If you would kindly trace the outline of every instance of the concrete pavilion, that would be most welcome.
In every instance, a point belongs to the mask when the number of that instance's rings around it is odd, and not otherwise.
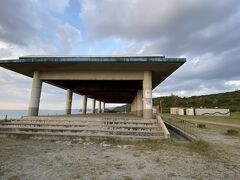
[[[92,104],[93,113],[95,113],[96,100],[99,101],[98,111],[102,110],[101,103],[105,108],[105,103],[131,103],[131,111],[138,116],[142,116],[147,119],[152,118],[152,90],[183,64],[187,60],[184,58],[167,58],[161,55],[123,55],[101,56],[57,56],[53,55],[39,56],[35,55],[33,56],[25,56],[12,60],[4,60],[0,61],[0,66],[13,71],[27,76],[33,78],[31,94],[28,112],[28,116],[38,116],[42,84],[44,82],[66,90],[67,92],[65,114],[71,114],[72,94],[76,93],[83,96],[83,104],[82,111],[86,114],[87,98],[91,98],[93,103]]]

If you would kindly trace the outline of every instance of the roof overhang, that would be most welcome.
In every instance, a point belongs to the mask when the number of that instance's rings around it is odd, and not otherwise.
[[[32,56],[23,56],[18,59],[10,60],[0,60],[0,66],[18,73],[25,75],[29,77],[33,77],[34,71],[45,72],[51,72],[55,71],[62,72],[72,72],[76,71],[87,72],[95,72],[93,71],[104,72],[106,71],[111,72],[129,72],[152,71],[152,79],[153,89],[158,85],[183,64],[186,62],[186,58],[167,58],[161,55],[124,55],[102,56],[67,56],[49,55],[47,56],[36,55]],[[68,89],[64,80],[59,79],[59,81],[54,80],[44,80],[44,82],[63,88]],[[85,83],[82,81],[74,81],[73,83],[75,86],[79,83]],[[77,93],[81,93],[81,91],[76,91]],[[108,82],[105,81],[106,87]],[[101,94],[101,92],[98,93]]]

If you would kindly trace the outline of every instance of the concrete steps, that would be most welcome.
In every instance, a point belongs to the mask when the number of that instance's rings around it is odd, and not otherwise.
[[[18,121],[4,122],[0,127],[0,134],[24,135],[35,136],[58,136],[81,137],[90,137],[121,138],[119,139],[125,138],[156,139],[160,139],[164,138],[163,132],[160,126],[158,125],[156,120],[145,120],[141,118],[135,117],[130,116],[130,117],[125,116],[123,117],[98,117],[97,115],[88,117],[86,116],[77,115],[79,116],[49,116],[29,117],[25,117]]]

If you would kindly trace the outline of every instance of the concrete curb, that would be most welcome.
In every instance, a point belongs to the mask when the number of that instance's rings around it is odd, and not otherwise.
[[[156,115],[157,122],[161,127],[163,130],[164,136],[167,140],[168,139],[170,138],[170,134],[162,119],[160,116],[161,115]]]

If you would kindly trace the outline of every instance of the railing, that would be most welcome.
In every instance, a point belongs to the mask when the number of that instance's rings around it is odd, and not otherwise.
[[[195,123],[187,121],[178,117],[170,115],[162,114],[161,115],[162,119],[167,123],[176,127],[191,135],[196,137],[197,133],[197,127]]]

